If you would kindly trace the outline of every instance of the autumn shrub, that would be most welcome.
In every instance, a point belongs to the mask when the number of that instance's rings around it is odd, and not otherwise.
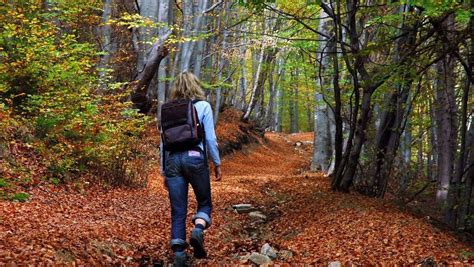
[[[135,168],[134,162],[142,156],[142,151],[136,148],[141,146],[140,138],[144,130],[147,118],[139,114],[134,110],[129,108],[127,103],[122,104],[117,100],[109,100],[110,104],[103,98],[100,104],[92,103],[92,99],[85,99],[83,103],[74,108],[70,104],[68,110],[56,110],[49,106],[49,112],[40,114],[35,122],[41,121],[41,125],[36,124],[36,130],[41,129],[38,133],[43,139],[46,151],[52,152],[49,159],[49,171],[52,176],[64,180],[70,178],[71,174],[79,174],[91,169],[102,176],[106,182],[113,184],[132,184],[136,178],[141,178],[143,174],[137,174],[138,170],[143,170],[142,166]],[[86,109],[80,109],[82,105]],[[55,118],[53,114],[58,114]],[[62,107],[66,105],[58,105]]]
[[[140,138],[149,119],[136,111],[127,100],[129,93],[118,90],[103,91],[99,89],[98,73],[96,67],[99,55],[97,47],[81,32],[71,31],[78,18],[87,14],[92,14],[101,1],[90,1],[89,6],[81,4],[81,11],[75,4],[59,1],[56,5],[65,5],[57,9],[46,9],[40,4],[19,4],[14,6],[0,5],[0,20],[3,24],[3,30],[0,34],[0,58],[2,62],[0,66],[0,146],[15,140],[24,144],[25,149],[39,157],[45,169],[43,175],[46,180],[66,182],[87,174],[100,175],[107,184],[144,184],[149,156],[141,147]],[[2,169],[13,177],[17,177],[13,165],[20,163],[10,159],[0,161],[4,165]],[[14,127],[26,128],[24,135],[16,136],[10,130]],[[86,17],[91,25],[98,22],[98,16],[91,15]],[[33,152],[27,150],[33,147]]]

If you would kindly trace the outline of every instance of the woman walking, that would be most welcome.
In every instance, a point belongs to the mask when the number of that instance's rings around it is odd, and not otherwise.
[[[188,245],[186,241],[186,221],[188,202],[188,189],[190,184],[194,192],[198,206],[195,214],[192,218],[194,225],[189,242],[194,250],[194,257],[204,259],[207,255],[204,246],[204,235],[203,231],[211,225],[211,219],[212,203],[211,198],[210,175],[206,152],[208,151],[214,164],[216,181],[221,180],[220,161],[211,106],[205,99],[205,95],[196,76],[189,72],[183,72],[177,76],[170,95],[170,102],[191,103],[191,111],[198,118],[195,122],[203,132],[197,144],[190,145],[175,145],[170,149],[171,145],[167,145],[167,141],[183,134],[183,130],[170,130],[166,134],[166,125],[177,125],[170,117],[176,116],[181,112],[169,106],[167,112],[162,112],[162,147],[161,151],[162,167],[164,166],[165,184],[168,190],[171,207],[171,238],[170,245],[175,254],[174,266],[186,266],[186,255],[185,250]],[[194,127],[188,127],[191,132]]]

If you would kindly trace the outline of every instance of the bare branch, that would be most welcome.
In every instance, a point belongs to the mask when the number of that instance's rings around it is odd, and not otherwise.
[[[206,14],[211,12],[218,7],[223,3],[223,1],[219,1],[207,9],[203,11],[203,14]]]
[[[168,38],[171,34],[171,30],[167,31],[160,39],[155,42],[150,50],[150,52],[145,64],[143,71],[139,73],[137,78],[138,82],[134,89],[134,93],[142,93],[147,91],[148,87],[156,72],[162,60],[168,55],[168,51],[165,43]]]

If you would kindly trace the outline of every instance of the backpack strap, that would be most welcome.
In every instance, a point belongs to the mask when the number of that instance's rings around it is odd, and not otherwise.
[[[166,159],[166,155],[167,151],[164,148],[163,137],[162,133],[162,129],[160,126],[160,144],[161,142],[160,150],[162,157],[161,161],[162,166],[163,174],[165,173],[165,169],[166,163],[165,165]]]

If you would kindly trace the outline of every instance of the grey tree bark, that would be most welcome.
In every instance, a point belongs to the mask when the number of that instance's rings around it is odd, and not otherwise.
[[[202,68],[204,51],[206,44],[205,40],[201,39],[202,40],[199,40],[196,48],[196,52],[195,61],[194,65],[193,72],[198,78],[202,78],[201,77]]]
[[[247,39],[245,31],[245,27],[246,23],[244,22],[242,25],[242,29],[244,32],[242,36],[243,41],[242,39],[243,44],[240,48],[239,50],[240,54],[240,58],[239,62],[240,66],[240,78],[239,82],[240,94],[240,102],[239,109],[244,110],[246,106],[247,83],[247,80],[246,75],[247,75],[245,62],[247,50]]]
[[[455,75],[454,70],[455,64],[455,60],[451,55],[447,54],[436,66],[436,70],[438,75],[436,85],[436,93],[435,97],[437,103],[435,107],[439,154],[438,157],[438,182],[439,184],[436,196],[437,201],[442,202],[447,201],[449,186],[454,170],[455,153],[457,141],[457,111],[455,95]],[[447,20],[443,22],[443,27],[447,30],[454,30],[454,15],[452,15]]]
[[[410,111],[405,108],[410,106],[408,102],[412,86],[413,78],[409,71],[410,61],[401,63],[401,60],[406,54],[411,52],[411,48],[416,44],[416,32],[418,21],[411,21],[407,20],[408,22],[403,21],[400,27],[401,33],[405,33],[403,37],[397,39],[394,54],[394,62],[397,64],[405,64],[400,72],[403,78],[402,81],[396,84],[396,89],[386,95],[387,108],[382,112],[380,126],[377,130],[375,145],[375,158],[369,173],[368,177],[364,179],[366,187],[364,190],[366,194],[381,197],[385,194],[393,164],[400,144],[401,137],[406,125]],[[397,12],[405,16],[411,11],[413,11],[413,7],[409,5],[402,5]]]
[[[107,69],[109,65],[112,56],[117,49],[117,43],[115,39],[113,39],[112,33],[112,29],[111,25],[107,23],[112,17],[112,8],[113,0],[104,0],[104,7],[102,16],[101,21],[102,25],[100,27],[99,32],[102,40],[101,45],[102,50],[105,54],[101,56],[98,69],[99,71],[99,76],[101,83],[100,89],[105,91],[106,87],[106,82],[108,74],[109,73]]]
[[[273,130],[278,132],[282,132],[282,120],[284,104],[284,96],[283,81],[285,81],[285,61],[286,60],[282,59],[282,63],[281,65],[278,73],[279,81],[277,85],[276,106],[275,108],[276,112],[273,122],[274,122],[273,126]]]
[[[157,119],[159,123],[161,119],[161,107],[166,100],[166,87],[167,81],[166,82],[167,69],[170,61],[167,56],[162,64],[160,64],[158,71],[158,77],[157,94],[156,92],[157,98]],[[164,38],[164,37],[169,30],[169,26],[164,25],[171,25],[170,6],[172,4],[171,0],[165,0],[160,2],[157,21],[163,24],[158,30],[158,38],[160,39]]]
[[[468,113],[469,97],[470,91],[474,85],[474,15],[471,14],[469,25],[470,39],[467,58],[466,61],[459,59],[464,67],[466,76],[466,82],[463,93],[461,112],[461,144],[456,173],[456,179],[458,183],[463,184],[462,189],[463,189],[462,194],[460,191],[461,200],[453,205],[459,210],[457,214],[459,218],[457,222],[457,227],[461,229],[466,229],[470,223],[468,219],[474,211],[471,208],[471,204],[474,175],[474,117],[471,113],[470,127],[468,124]],[[474,8],[474,1],[471,1],[470,5],[471,9]]]
[[[464,190],[462,194],[462,199],[464,200],[460,203],[459,220],[459,227],[464,228],[468,223],[468,215],[472,214],[472,208],[471,204],[473,187],[474,187],[474,118],[472,116],[468,133],[466,137],[466,146],[469,148],[466,152],[466,168],[464,176]]]
[[[431,146],[431,163],[429,167],[429,177],[432,181],[436,181],[438,179],[437,176],[438,150],[437,146],[438,140],[436,129],[436,118],[434,110],[434,104],[430,100],[429,107],[430,119],[431,123],[429,131],[429,138]],[[436,166],[433,165],[436,164]]]
[[[270,127],[273,131],[275,125],[276,117],[279,115],[275,114],[275,108],[278,112],[277,102],[278,102],[277,96],[279,88],[279,83],[281,76],[283,68],[282,65],[283,60],[284,59],[280,58],[277,60],[277,64],[276,68],[277,70],[276,77],[276,81],[275,79],[273,71],[274,69],[270,72],[269,81],[270,94],[268,104],[265,115],[265,128]]]
[[[250,115],[254,108],[256,104],[256,93],[258,89],[259,82],[262,68],[262,66],[264,59],[265,44],[262,42],[260,51],[259,56],[258,63],[253,85],[249,102],[248,106],[242,118],[244,120],[248,120],[250,117]]]
[[[198,5],[196,12],[193,12],[193,0],[183,0],[183,35],[186,39],[198,37],[202,31],[203,25],[203,19],[207,8],[208,2],[207,0],[199,0]],[[181,51],[181,55],[180,68],[181,71],[190,70],[191,64],[191,59],[196,45],[196,41],[192,40],[186,40],[183,44]],[[193,21],[193,16],[196,18]]]
[[[256,63],[257,64],[253,87],[251,93],[251,97],[248,105],[241,119],[245,121],[250,118],[252,112],[255,107],[259,115],[261,112],[261,107],[263,106],[264,88],[265,82],[275,57],[277,50],[275,47],[269,47],[266,43],[267,40],[263,39],[261,43],[261,50]],[[274,18],[263,22],[263,36],[266,36],[267,31],[276,31],[280,25]],[[256,108],[258,103],[259,107],[260,108]]]
[[[295,85],[291,86],[290,93],[290,133],[295,133],[299,132],[299,104],[298,100],[299,96],[299,86],[298,81],[299,71],[297,67],[293,71],[292,77],[295,79],[291,82]]]
[[[223,27],[224,27],[222,41],[222,45],[221,43],[222,48],[219,65],[218,70],[218,82],[223,84],[223,74],[227,65],[226,52],[227,54],[227,41],[229,33],[227,27],[228,29],[228,25],[230,14],[230,2],[226,0],[225,7],[225,11],[224,15],[225,19]],[[214,122],[217,126],[221,106],[222,98],[222,88],[223,87],[219,86],[216,91],[216,100],[214,110]]]
[[[143,71],[138,74],[137,82],[134,88],[131,96],[131,100],[135,105],[142,113],[146,113],[150,110],[151,106],[151,102],[147,95],[148,88],[158,69],[162,60],[168,55],[168,50],[165,43],[172,31],[169,31],[164,34],[162,38],[157,40],[153,45],[150,51],[149,55],[144,63]]]
[[[305,103],[304,108],[306,112],[306,126],[307,126],[306,130],[307,132],[314,131],[313,123],[314,121],[313,111],[311,107],[311,104],[313,99],[311,94],[307,91],[304,93],[305,99]]]
[[[147,54],[152,45],[150,44],[157,35],[157,31],[155,28],[149,29],[143,28],[139,28],[138,33],[137,39],[139,49],[137,59],[138,60],[137,65],[137,69],[140,73],[142,71],[146,60]],[[138,3],[141,16],[148,19],[153,20],[151,21],[157,22],[159,7],[159,1],[151,0],[139,0]]]
[[[314,96],[315,105],[314,116],[314,147],[311,168],[312,171],[321,171],[327,174],[331,163],[331,138],[329,130],[329,126],[328,107],[324,100],[324,87],[328,86],[328,81],[324,78],[324,74],[328,68],[329,62],[329,55],[327,49],[328,49],[329,41],[326,36],[330,36],[330,20],[327,13],[323,9],[320,13],[320,23],[318,29],[323,35],[320,36],[321,40],[316,53],[320,56],[319,61],[319,76],[316,80],[316,88]]]
[[[187,39],[192,37],[191,32],[192,30],[193,2],[192,0],[182,0],[182,19],[183,17],[182,26],[182,30],[183,32],[182,37]],[[182,43],[179,51],[180,53],[180,71],[188,70],[191,56],[193,51],[190,51],[191,44],[191,40],[187,40]]]
[[[201,73],[204,55],[205,47],[208,45],[206,44],[209,40],[202,39],[201,37],[197,42],[196,48],[194,52],[195,56],[191,59],[193,63],[193,73],[199,78],[201,78]],[[203,31],[208,28],[207,27],[207,16],[206,14],[207,2],[203,1],[201,1],[199,6],[198,7],[198,12],[201,12],[198,17],[195,18],[195,24],[199,23],[202,25],[200,25],[198,31]],[[200,21],[197,20],[200,19]]]

